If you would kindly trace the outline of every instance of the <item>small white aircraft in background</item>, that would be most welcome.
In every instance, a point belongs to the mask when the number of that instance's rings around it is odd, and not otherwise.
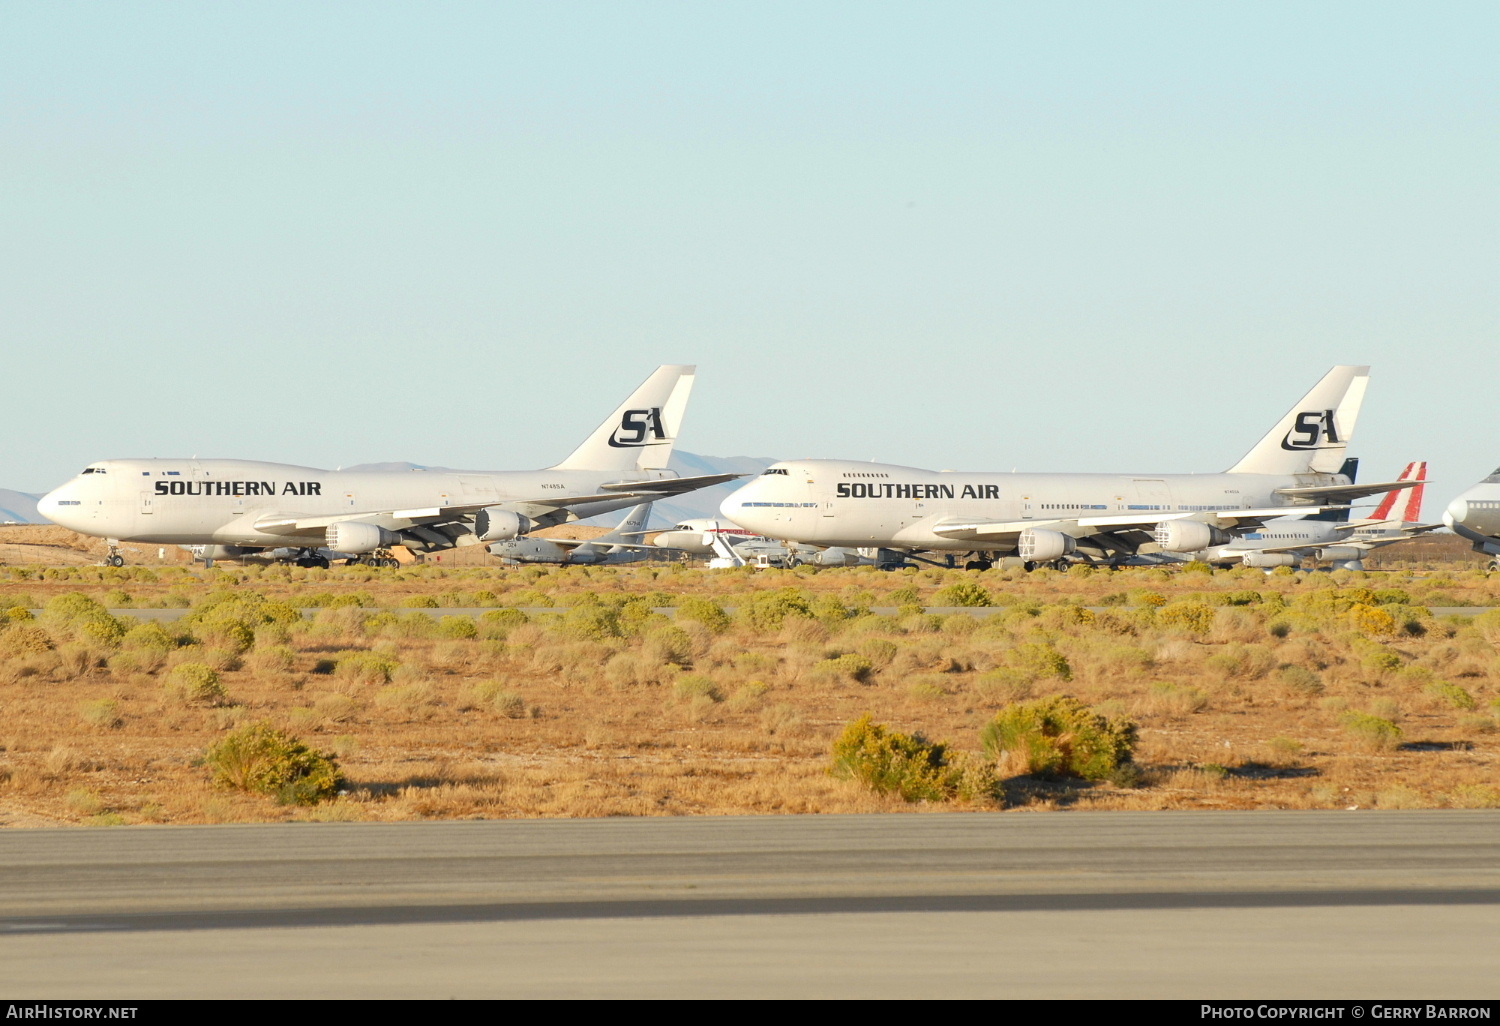
[[[1471,542],[1473,549],[1491,556],[1490,570],[1500,570],[1500,467],[1454,500],[1446,507],[1443,522],[1455,533]]]
[[[230,459],[114,459],[91,464],[80,475],[43,497],[37,508],[48,520],[81,533],[110,540],[109,565],[124,564],[116,546],[122,541],[189,546],[203,559],[290,560],[304,566],[328,566],[330,554],[350,554],[384,566],[397,545],[420,554],[517,538],[537,528],[578,520],[734,479],[738,473],[681,478],[665,468],[680,429],[696,370],[690,365],[662,365],[566,459],[553,467],[532,471],[488,472],[332,471],[289,465]]]
[[[1426,461],[1408,463],[1397,481],[1405,487],[1388,491],[1371,517],[1351,521],[1345,508],[1317,516],[1277,518],[1218,547],[1163,557],[1179,562],[1195,560],[1223,566],[1241,565],[1260,568],[1297,567],[1307,557],[1331,562],[1333,569],[1363,570],[1363,560],[1370,550],[1441,528],[1441,523],[1423,524],[1419,522],[1427,469]],[[1357,460],[1347,460],[1341,472],[1352,479],[1357,469]],[[1391,517],[1400,503],[1400,516]]]
[[[586,540],[527,537],[497,542],[490,545],[488,551],[508,562],[529,564],[592,565],[630,563],[650,558],[657,550],[656,546],[645,544],[643,540],[653,504],[648,502],[632,508],[617,527],[605,535]]]
[[[702,556],[716,554],[715,541],[722,536],[731,546],[749,541],[762,540],[763,536],[724,520],[704,518],[696,518],[679,522],[671,528],[657,534],[652,543],[656,546]]]

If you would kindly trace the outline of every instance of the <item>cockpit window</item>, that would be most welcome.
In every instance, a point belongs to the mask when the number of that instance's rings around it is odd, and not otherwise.
[[[103,468],[98,468],[90,467],[81,472],[83,475],[96,474],[104,474],[108,472]]]
[[[762,476],[775,475],[788,475],[788,470],[785,468],[771,468],[764,471]]]

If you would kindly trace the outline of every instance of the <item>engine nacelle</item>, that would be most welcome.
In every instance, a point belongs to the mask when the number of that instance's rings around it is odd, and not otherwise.
[[[1318,559],[1337,562],[1359,561],[1364,557],[1365,551],[1356,546],[1343,545],[1339,546],[1329,546],[1318,549],[1316,554]]]
[[[1153,539],[1162,551],[1175,552],[1195,552],[1210,546],[1226,544],[1230,537],[1223,531],[1198,521],[1180,520],[1160,523],[1153,532]]]
[[[531,529],[532,523],[529,519],[512,511],[496,509],[482,509],[475,515],[475,533],[481,543],[511,540],[524,534]]]
[[[328,526],[326,533],[326,543],[328,548],[337,552],[363,554],[400,544],[400,538],[398,534],[373,524],[358,522],[340,522]]]
[[[1248,567],[1268,569],[1278,567],[1295,567],[1301,563],[1300,557],[1286,553],[1268,553],[1251,551],[1244,554],[1242,558],[1243,565]]]
[[[1021,559],[1030,562],[1044,562],[1054,560],[1074,552],[1076,548],[1075,539],[1063,533],[1039,528],[1028,528],[1022,531],[1018,539],[1018,553]]]
[[[853,549],[837,547],[832,547],[815,553],[807,561],[820,566],[856,566],[862,562],[859,553]]]
[[[248,551],[253,551],[240,546],[214,544],[216,545],[203,545],[185,546],[192,554],[195,560],[201,561],[239,558]]]

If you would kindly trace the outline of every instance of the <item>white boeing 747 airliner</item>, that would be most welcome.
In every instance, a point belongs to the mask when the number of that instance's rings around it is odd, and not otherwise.
[[[394,545],[422,553],[517,538],[536,528],[582,519],[734,479],[735,473],[682,478],[665,469],[679,431],[695,375],[692,365],[664,365],[658,369],[564,461],[544,470],[503,472],[331,471],[291,465],[228,459],[115,459],[96,462],[39,501],[38,508],[50,521],[84,534],[109,539],[111,566],[124,563],[115,547],[122,541],[192,546],[206,559],[290,559],[306,566],[328,566],[328,552],[353,554],[384,565]]]
[[[1016,554],[1031,567],[1045,563],[1061,568],[1076,560],[1112,564],[1153,552],[1190,552],[1228,543],[1232,537],[1276,517],[1338,508],[1357,498],[1418,484],[1414,481],[1354,484],[1340,471],[1368,382],[1368,366],[1336,366],[1233,467],[1219,474],[1062,474],[938,472],[885,464],[819,459],[787,461],[775,464],[722,502],[721,513],[738,525],[774,538],[831,547],[972,553],[969,567],[985,568],[996,555]]]

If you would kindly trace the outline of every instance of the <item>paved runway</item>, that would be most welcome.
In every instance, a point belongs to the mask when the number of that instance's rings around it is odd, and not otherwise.
[[[1500,982],[1500,814],[1482,811],[1039,813],[288,825],[21,831],[0,833],[0,989],[16,997],[291,996],[860,996],[1497,997]]]

